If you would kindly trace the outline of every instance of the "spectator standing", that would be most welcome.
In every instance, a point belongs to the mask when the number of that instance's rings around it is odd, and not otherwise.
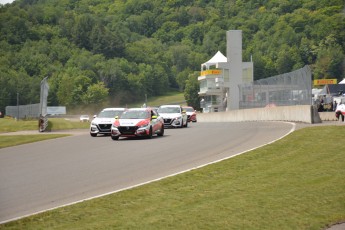
[[[338,101],[334,100],[333,105],[333,111],[336,111],[337,106],[337,102]]]

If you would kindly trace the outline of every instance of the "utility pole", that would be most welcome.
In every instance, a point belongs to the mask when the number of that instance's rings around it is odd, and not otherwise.
[[[19,94],[17,91],[17,120],[19,120]]]

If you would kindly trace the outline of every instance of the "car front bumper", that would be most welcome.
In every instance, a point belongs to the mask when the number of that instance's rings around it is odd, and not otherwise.
[[[90,128],[90,133],[97,134],[110,134],[111,132],[111,128],[112,124],[98,124],[96,125],[91,125]]]
[[[112,127],[111,130],[111,135],[117,137],[123,136],[121,137],[123,137],[148,136],[150,132],[150,127],[148,126],[144,127],[130,126],[120,126],[116,127]]]
[[[182,118],[178,119],[174,118],[175,119],[168,118],[164,118],[164,126],[167,127],[181,127],[182,125]]]

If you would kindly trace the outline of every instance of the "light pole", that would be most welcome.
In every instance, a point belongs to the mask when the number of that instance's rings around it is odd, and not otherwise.
[[[17,91],[17,120],[19,120],[19,94]]]

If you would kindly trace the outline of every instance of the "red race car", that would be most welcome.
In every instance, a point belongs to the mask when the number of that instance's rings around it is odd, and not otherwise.
[[[341,119],[341,121],[344,121],[345,113],[345,104],[338,104],[337,109],[336,107],[335,113],[336,117],[338,120]]]
[[[188,122],[197,122],[197,115],[196,111],[193,107],[189,106],[184,106],[182,107],[184,111],[186,111],[187,116],[188,120]]]
[[[117,140],[121,137],[143,137],[152,138],[152,136],[156,134],[159,136],[164,136],[164,123],[163,119],[158,115],[154,109],[148,108],[131,108],[122,113],[120,116],[116,118],[111,128],[111,137],[113,140]]]

